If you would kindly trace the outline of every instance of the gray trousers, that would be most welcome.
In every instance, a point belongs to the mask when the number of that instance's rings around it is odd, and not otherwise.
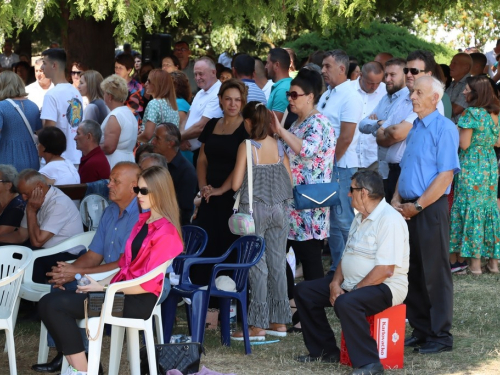
[[[266,244],[266,249],[260,261],[249,270],[250,296],[250,302],[248,312],[248,324],[261,328],[268,328],[270,323],[276,323],[285,324],[291,322],[291,312],[287,292],[286,269],[286,254],[283,250],[286,246],[287,238],[289,231],[289,219],[286,214],[285,204],[279,204],[271,206],[256,201],[253,207],[253,216],[256,228],[256,235],[264,237]],[[249,213],[249,205],[240,203],[240,212]]]

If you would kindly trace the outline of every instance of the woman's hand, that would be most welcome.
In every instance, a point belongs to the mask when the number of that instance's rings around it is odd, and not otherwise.
[[[93,279],[90,276],[86,275],[85,276],[90,280],[90,284],[83,286],[78,286],[77,293],[81,293],[94,292],[103,291],[104,289],[103,285]]]
[[[204,197],[207,203],[209,202],[209,198],[212,196],[219,196],[223,194],[225,192],[221,187],[217,188],[212,188],[210,185],[210,189],[204,196]]]
[[[281,132],[284,128],[281,126],[280,122],[277,117],[273,110],[271,112],[272,114],[270,127],[272,132],[275,134],[278,134],[281,138]]]

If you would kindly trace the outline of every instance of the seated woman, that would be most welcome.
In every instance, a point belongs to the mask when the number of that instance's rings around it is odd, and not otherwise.
[[[134,190],[138,195],[138,201],[143,212],[128,238],[123,255],[118,262],[120,270],[113,276],[97,282],[89,277],[90,285],[79,287],[76,293],[68,291],[47,294],[39,301],[39,315],[54,339],[58,351],[64,354],[70,365],[66,374],[87,374],[87,361],[80,331],[75,320],[84,318],[84,302],[87,292],[96,291],[104,291],[107,284],[135,279],[147,273],[181,253],[183,248],[178,206],[171,176],[165,168],[156,166],[143,171]],[[137,286],[121,290],[125,294],[123,318],[148,319],[152,312],[162,290],[163,279],[161,275],[152,280]]]
[[[0,235],[14,232],[19,227],[24,214],[25,202],[18,193],[14,183],[14,181],[17,176],[17,171],[13,166],[0,164]]]
[[[64,159],[61,155],[66,149],[66,135],[58,128],[53,126],[44,128],[39,132],[38,137],[39,142],[38,147],[38,155],[46,160],[46,164],[38,171],[45,176],[48,184],[51,185],[57,185],[80,184],[80,176],[77,170],[71,162]]]

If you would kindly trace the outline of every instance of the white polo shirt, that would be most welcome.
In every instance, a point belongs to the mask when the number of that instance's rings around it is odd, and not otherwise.
[[[188,118],[185,126],[185,130],[189,129],[194,124],[204,117],[211,119],[214,118],[219,118],[223,116],[219,103],[218,93],[222,84],[218,79],[207,91],[203,90],[198,91],[194,99],[190,108]],[[191,145],[191,151],[199,149],[201,145],[197,138],[195,139],[190,139],[189,141]]]
[[[316,108],[329,119],[333,126],[336,139],[340,136],[341,126],[341,122],[346,122],[355,123],[356,129],[352,141],[342,158],[336,162],[338,167],[347,168],[359,167],[358,157],[356,152],[359,135],[359,131],[357,131],[357,127],[362,118],[362,108],[361,104],[363,100],[350,81],[346,81],[334,88],[328,87],[327,91],[322,95]]]
[[[34,102],[38,107],[41,110],[46,92],[54,87],[54,83],[51,83],[48,89],[44,90],[40,85],[38,81],[36,81],[25,87],[28,94],[28,99]]]
[[[358,156],[358,167],[366,168],[378,160],[378,146],[376,142],[376,138],[371,134],[363,134],[359,132],[359,122],[355,132],[359,133],[356,151]],[[354,88],[355,88],[362,98],[362,114],[361,119],[363,119],[370,115],[383,97],[387,94],[385,82],[381,82],[378,88],[372,93],[367,93],[360,87],[359,78],[356,80],[351,82]]]
[[[341,266],[344,280],[341,286],[345,290],[349,291],[365,277],[377,265],[395,265],[393,276],[382,282],[390,288],[393,299],[393,305],[401,304],[406,297],[408,291],[409,249],[409,234],[407,225],[401,214],[397,211],[383,199],[366,219],[362,221],[362,216],[359,212],[353,221],[341,262]]]

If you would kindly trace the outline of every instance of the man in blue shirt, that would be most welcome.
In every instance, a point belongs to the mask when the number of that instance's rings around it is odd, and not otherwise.
[[[275,113],[279,121],[281,121],[289,103],[285,93],[290,90],[290,84],[292,80],[289,76],[290,57],[286,50],[279,48],[274,48],[269,51],[265,67],[268,76],[274,83],[271,89],[271,93],[267,103],[267,108]]]
[[[414,351],[422,354],[437,353],[452,350],[453,338],[450,332],[453,314],[453,286],[449,264],[449,216],[447,195],[454,175],[460,171],[458,155],[459,139],[458,131],[452,121],[441,115],[436,108],[443,95],[443,86],[436,78],[425,76],[416,80],[411,98],[414,112],[418,115],[406,140],[407,145],[401,163],[401,172],[391,204],[407,221],[410,237],[410,265],[408,277],[409,287],[406,300],[408,320],[413,329],[412,335],[405,340],[405,346],[415,347]]]
[[[57,288],[69,290],[76,290],[75,275],[78,273],[82,275],[110,271],[118,267],[118,261],[124,250],[131,231],[138,220],[139,210],[136,195],[132,188],[137,186],[138,178],[141,171],[137,164],[129,162],[120,162],[112,169],[108,186],[109,190],[109,197],[112,202],[105,210],[101,219],[95,235],[86,253],[81,256],[73,263],[59,262],[47,276],[52,277],[50,281]],[[54,372],[61,368],[63,354],[59,353],[50,363],[33,365],[32,369],[39,372]],[[52,341],[49,335],[49,346],[54,346]]]
[[[234,65],[232,69],[234,76],[244,82],[247,87],[248,87],[247,102],[257,101],[267,105],[267,100],[264,93],[255,82],[254,78],[255,74],[255,62],[254,58],[246,54],[242,54],[237,56],[234,60]]]

